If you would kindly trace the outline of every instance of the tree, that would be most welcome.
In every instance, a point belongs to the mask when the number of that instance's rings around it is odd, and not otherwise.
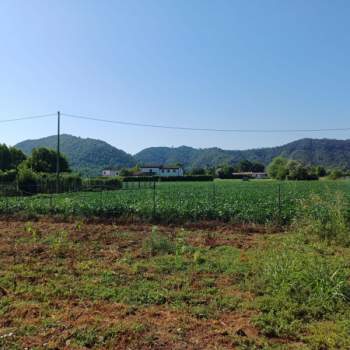
[[[241,160],[238,165],[237,168],[239,173],[240,172],[248,172],[252,171],[253,164],[248,160]]]
[[[287,179],[290,180],[307,180],[309,176],[309,169],[302,164],[301,162],[294,160],[289,160],[286,167],[287,171]]]
[[[220,167],[216,170],[216,174],[219,178],[226,179],[232,178],[232,175],[235,170],[234,167],[227,164],[224,165]]]
[[[286,178],[288,174],[287,166],[288,160],[285,158],[280,156],[275,158],[274,158],[270,164],[269,165],[267,169],[269,176],[274,179],[282,180],[286,179]]]
[[[252,162],[252,166],[251,171],[254,172],[264,172],[265,170],[265,166],[262,164],[258,162]]]
[[[256,161],[252,162],[248,160],[242,160],[236,165],[237,172],[264,172],[265,168],[266,167],[262,164]]]
[[[0,144],[0,170],[7,171],[5,170],[17,169],[18,165],[26,159],[26,157],[24,153],[20,150],[13,147],[8,147],[4,144]]]
[[[317,166],[315,170],[316,175],[319,177],[323,177],[327,175],[327,173],[326,169],[322,166]]]
[[[190,173],[190,175],[206,175],[206,170],[203,168],[193,168]]]
[[[56,172],[57,152],[53,150],[45,148],[37,148],[33,149],[31,157],[28,160],[28,166],[35,172],[41,172],[52,173]],[[66,158],[60,153],[59,158],[60,172],[68,172],[70,171],[68,162]]]
[[[22,166],[19,170],[17,178],[18,184],[19,189],[25,193],[23,194],[34,194],[36,193],[38,189],[37,182],[38,179],[36,174],[31,170],[27,168],[23,167]]]
[[[336,180],[344,176],[343,172],[339,169],[334,169],[331,173],[329,177],[330,179],[335,180]]]
[[[9,148],[4,144],[0,144],[0,170],[7,170],[11,169],[11,154]]]
[[[10,147],[9,149],[11,157],[11,168],[13,169],[17,169],[20,164],[24,161],[26,160],[26,155],[20,150],[14,147]]]

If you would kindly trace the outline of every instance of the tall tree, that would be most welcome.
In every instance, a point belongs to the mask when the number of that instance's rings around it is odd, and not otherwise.
[[[7,170],[11,169],[11,154],[9,148],[4,144],[0,144],[0,170]]]
[[[241,160],[238,165],[238,167],[237,167],[239,172],[248,172],[252,171],[252,168],[253,164],[248,160]]]
[[[33,149],[31,157],[28,159],[28,163],[29,167],[31,167],[33,171],[37,172],[41,172],[52,173],[56,172],[57,152],[53,150],[46,148],[37,148]],[[66,158],[61,153],[59,158],[60,170],[62,172],[68,172],[70,171],[68,162]]]
[[[288,174],[288,172],[287,165],[288,161],[286,158],[282,157],[277,157],[272,160],[268,167],[268,173],[271,178],[275,179],[284,180]]]
[[[20,165],[19,164],[23,162],[26,158],[25,154],[20,150],[14,147],[10,147],[9,149],[11,158],[11,168],[15,169],[16,168]]]

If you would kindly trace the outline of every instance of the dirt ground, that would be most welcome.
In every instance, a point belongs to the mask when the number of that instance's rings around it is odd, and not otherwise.
[[[229,274],[214,271],[183,269],[171,270],[171,263],[164,268],[149,262],[153,259],[167,259],[167,257],[148,257],[143,248],[145,240],[150,236],[154,226],[138,224],[123,225],[77,222],[55,222],[45,218],[35,222],[0,220],[0,349],[230,349],[267,349],[272,344],[285,343],[283,339],[265,339],[251,321],[257,311],[246,305],[253,301],[254,296],[240,289]],[[245,260],[245,251],[253,249],[262,236],[270,234],[272,228],[250,225],[234,225],[211,223],[186,224],[181,227],[169,226],[157,226],[158,233],[174,241],[181,233],[188,246],[201,249],[207,254],[211,254],[219,247],[233,247],[241,260]],[[218,300],[222,303],[230,298],[239,300],[240,306],[235,309],[231,306],[215,306]],[[132,288],[141,288],[134,300],[123,294],[126,287]],[[101,274],[110,280],[101,288]],[[152,290],[145,289],[149,284],[156,285]],[[164,296],[164,300],[158,296],[159,289]],[[112,290],[117,291],[112,296],[108,293]],[[149,295],[155,295],[151,300]]]

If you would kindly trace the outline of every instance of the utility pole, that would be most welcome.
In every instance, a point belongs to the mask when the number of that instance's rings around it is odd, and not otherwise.
[[[57,114],[57,146],[56,165],[56,193],[60,192],[59,191],[59,186],[60,168],[60,111],[58,111]]]

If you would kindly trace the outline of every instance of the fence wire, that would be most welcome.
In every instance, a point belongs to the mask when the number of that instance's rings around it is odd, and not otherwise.
[[[349,182],[324,184],[323,182],[293,182],[279,183],[272,181],[250,181],[246,182],[235,180],[189,183],[153,182],[128,182],[118,189],[106,186],[92,186],[79,191],[71,191],[55,194],[54,193],[30,195],[30,193],[2,194],[0,198],[0,214],[7,214],[12,215],[19,212],[24,212],[35,215],[46,215],[57,214],[67,216],[100,217],[142,219],[163,222],[178,222],[208,220],[216,220],[228,222],[265,224],[270,223],[284,224],[290,222],[296,215],[300,202],[313,192],[322,195],[327,192],[332,193],[340,190],[349,195],[350,191]]]

